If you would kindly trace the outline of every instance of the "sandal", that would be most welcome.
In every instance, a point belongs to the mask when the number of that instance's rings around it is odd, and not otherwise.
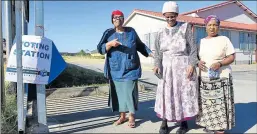
[[[222,131],[217,130],[219,131],[214,131],[215,134],[224,134],[226,132]]]
[[[135,128],[135,119],[131,120],[132,119],[129,119],[128,126],[131,128]]]
[[[117,126],[122,124],[128,121],[128,119],[127,118],[123,119],[122,120],[120,116],[118,120],[114,122],[114,125]]]
[[[210,130],[206,128],[205,128],[202,130],[206,133],[210,134],[214,134],[214,131]]]

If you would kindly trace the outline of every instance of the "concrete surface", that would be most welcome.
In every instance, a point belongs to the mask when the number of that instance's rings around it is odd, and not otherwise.
[[[158,133],[159,128],[161,121],[156,115],[154,111],[155,95],[155,91],[146,90],[139,92],[139,101],[140,99],[139,110],[136,114],[136,120],[137,128],[129,128],[126,123],[119,126],[112,125],[114,121],[118,119],[118,113],[112,113],[110,109],[107,106],[108,94],[77,97],[71,98],[47,99],[47,104],[48,126],[50,132],[55,133]],[[234,86],[235,98],[236,120],[236,127],[229,131],[231,133],[257,133],[257,111],[256,70],[256,66],[249,66],[237,66],[233,67]],[[145,84],[145,89],[155,89],[158,79],[153,74],[150,67],[145,67],[140,81]],[[203,133],[202,128],[197,127],[192,120],[189,125],[190,129],[189,133]],[[95,63],[92,65],[77,63],[75,64],[85,67],[89,66],[93,69],[102,70],[103,66],[104,65]],[[170,122],[169,126],[172,134],[176,132],[177,128],[174,123]]]

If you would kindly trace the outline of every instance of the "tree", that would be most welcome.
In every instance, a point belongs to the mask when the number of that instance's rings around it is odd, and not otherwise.
[[[80,50],[80,52],[78,52],[78,55],[83,56],[87,55],[86,54],[84,50]]]

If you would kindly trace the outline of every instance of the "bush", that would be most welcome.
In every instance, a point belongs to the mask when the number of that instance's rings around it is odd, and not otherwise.
[[[1,132],[4,133],[17,133],[18,128],[17,123],[18,125],[17,116],[17,109],[16,96],[13,94],[6,94],[6,100],[5,109],[6,110],[2,111],[1,116]],[[7,91],[8,84],[7,82],[5,87],[6,89]]]
[[[105,56],[103,55],[96,56],[88,55],[77,55],[73,56],[63,55],[63,57],[65,60],[72,59],[80,58],[85,59],[105,59]]]
[[[65,87],[82,86],[94,84],[103,84],[107,83],[107,79],[104,77],[103,73],[98,72],[88,69],[83,68],[75,65],[69,64],[68,64],[66,69],[52,82],[48,85],[47,84],[47,88],[61,88]]]

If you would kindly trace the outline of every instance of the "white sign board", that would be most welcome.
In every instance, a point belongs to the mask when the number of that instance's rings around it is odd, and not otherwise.
[[[48,39],[44,37],[31,35],[23,35],[22,38],[22,56],[23,76],[23,83],[44,84],[48,84],[49,77],[50,73],[52,54],[52,47],[53,43],[52,40]],[[17,69],[16,62],[17,64],[16,55],[17,51],[16,50],[16,43],[15,43],[12,48],[9,57],[7,65],[6,74],[6,80],[8,81],[17,82]]]

